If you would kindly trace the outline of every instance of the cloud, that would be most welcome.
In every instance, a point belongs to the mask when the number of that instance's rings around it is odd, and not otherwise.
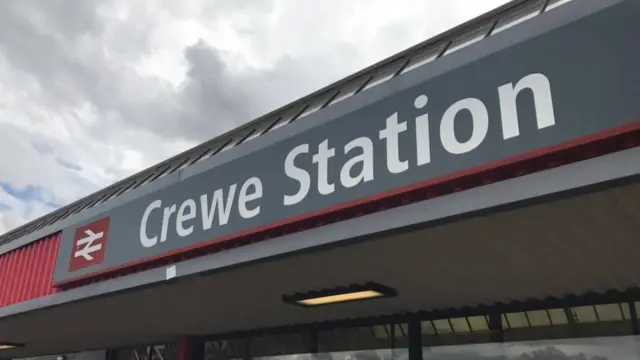
[[[501,0],[470,2],[466,0],[436,1],[407,0],[390,2],[385,0],[326,0],[321,7],[314,2],[283,0],[197,0],[132,2],[123,0],[7,0],[0,3],[0,182],[14,189],[37,189],[43,198],[17,199],[6,192],[1,196],[13,198],[11,208],[0,207],[0,232],[12,228],[57,205],[65,204],[289,102],[398,51],[505,2]]]

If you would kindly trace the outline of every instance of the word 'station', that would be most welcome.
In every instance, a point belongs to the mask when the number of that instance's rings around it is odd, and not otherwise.
[[[412,118],[413,125],[401,120],[398,112],[389,114],[373,136],[362,136],[351,139],[339,147],[332,146],[331,138],[325,138],[314,145],[310,143],[302,143],[290,149],[283,160],[284,185],[275,184],[283,190],[275,204],[279,209],[302,205],[311,193],[324,197],[338,191],[352,190],[366,183],[375,181],[378,176],[399,175],[415,167],[428,167],[432,161],[433,149],[437,147],[450,155],[458,156],[472,152],[484,142],[489,132],[491,120],[488,108],[482,100],[475,98],[465,98],[457,101],[447,108],[439,119],[432,118],[428,112],[429,96],[420,93],[413,101],[414,109],[421,114]],[[249,220],[261,214],[266,204],[261,204],[265,191],[262,178],[254,175],[241,183],[235,183],[198,196],[184,199],[177,203],[163,204],[162,200],[152,200],[142,214],[139,226],[139,241],[144,248],[153,247],[170,239],[187,237],[196,231],[207,231],[215,226],[221,228],[229,224],[236,215],[238,221]],[[534,107],[537,130],[552,126],[556,124],[550,80],[539,72],[524,77],[516,83],[507,83],[497,88],[499,116],[500,137],[504,140],[518,137],[521,133],[518,104],[524,101]],[[458,133],[458,123],[464,121],[469,129],[462,140]],[[416,151],[408,157],[408,149]],[[376,161],[374,154],[384,157]],[[369,121],[369,119],[359,119],[353,121]]]
[[[466,98],[456,102],[446,110],[440,122],[439,139],[442,146],[449,154],[460,155],[473,151],[484,141],[488,133],[490,120],[487,108],[481,100],[474,98]],[[543,74],[533,74],[524,78],[514,86],[509,83],[498,88],[501,116],[502,138],[505,140],[518,136],[520,131],[516,99],[519,93],[525,89],[533,91],[533,97],[537,115],[537,126],[539,130],[556,124],[549,80]],[[343,148],[344,155],[355,154],[342,165],[339,172],[339,184],[345,188],[352,188],[358,185],[375,179],[374,164],[374,140],[368,137],[359,137],[347,143]],[[407,130],[407,122],[399,122],[397,111],[387,118],[385,128],[379,131],[378,140],[384,143],[386,151],[386,170],[393,174],[400,174],[410,169],[409,161],[400,157],[400,135]],[[303,201],[311,190],[312,180],[309,171],[295,165],[296,159],[310,152],[310,144],[301,144],[290,151],[285,160],[285,172],[288,177],[297,181],[299,185],[298,191],[292,194],[285,194],[283,198],[284,205],[294,205]],[[336,149],[329,146],[329,139],[325,139],[318,146],[310,161],[315,164],[317,176],[315,180],[316,191],[322,195],[328,195],[336,191],[336,184],[328,180],[329,160],[336,155]],[[415,132],[416,166],[423,166],[431,163],[431,149],[433,140],[430,133],[429,114],[425,113],[415,118]],[[460,141],[456,135],[455,126],[457,115],[464,111],[470,113],[472,122],[471,136],[466,141]],[[425,109],[428,102],[427,95],[419,95],[414,102],[415,109]],[[360,170],[353,174],[357,166]]]

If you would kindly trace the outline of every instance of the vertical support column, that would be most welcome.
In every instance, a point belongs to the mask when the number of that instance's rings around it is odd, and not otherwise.
[[[251,344],[252,338],[248,337],[250,338],[246,338],[245,342],[244,360],[249,360],[252,358],[251,349]]]
[[[390,345],[391,349],[396,349],[396,338],[397,340],[396,333],[396,326],[398,326],[395,322],[390,325],[390,334],[389,334],[391,341]]]
[[[491,313],[489,316],[488,326],[490,331],[491,342],[504,342],[504,331],[502,321],[502,315],[499,313]]]
[[[318,329],[314,328],[310,330],[309,335],[309,343],[310,353],[315,354],[319,353],[319,347],[318,338],[319,334],[318,333]]]
[[[408,321],[409,353],[409,360],[423,360],[422,346],[421,320],[417,317],[413,317]]]
[[[638,310],[635,305],[635,302],[631,301],[628,303],[630,310],[630,314],[632,326],[632,329],[633,333],[637,335],[640,334],[640,324],[638,320]]]
[[[178,353],[177,360],[204,360],[204,342],[201,338],[186,336],[181,336],[178,342]]]

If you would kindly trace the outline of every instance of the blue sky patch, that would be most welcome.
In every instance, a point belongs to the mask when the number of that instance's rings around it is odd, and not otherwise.
[[[56,208],[62,207],[61,205],[53,201],[44,200],[46,199],[43,195],[43,189],[40,187],[28,186],[21,188],[16,187],[8,183],[0,181],[0,186],[5,192],[14,197],[25,202],[30,202],[34,201],[42,203],[49,207]],[[8,205],[0,203],[0,211],[3,210],[3,205],[5,210],[9,209]]]

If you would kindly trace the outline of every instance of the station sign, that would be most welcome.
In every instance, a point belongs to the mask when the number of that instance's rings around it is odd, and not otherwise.
[[[410,71],[400,77],[424,76],[424,82],[398,91],[401,78],[379,86],[388,86],[389,95],[376,102],[328,121],[321,121],[313,128],[134,200],[63,231],[54,277],[57,284],[92,276],[234,237],[282,225],[305,216],[311,216],[371,200],[396,189],[436,182],[453,174],[491,164],[498,166],[510,159],[520,158],[553,148],[557,149],[600,136],[640,128],[640,103],[637,89],[640,84],[639,7],[636,1],[626,1],[436,76],[423,71]],[[510,36],[508,31],[484,41],[498,41],[499,36]],[[467,48],[449,56],[463,56]],[[482,41],[471,46],[484,47]],[[366,91],[357,96],[368,96]]]

